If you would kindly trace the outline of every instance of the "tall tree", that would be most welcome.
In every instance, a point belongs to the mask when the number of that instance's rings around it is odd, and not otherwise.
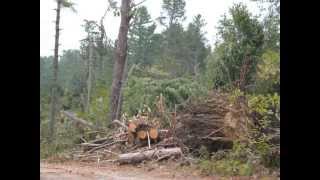
[[[110,101],[109,117],[111,121],[116,120],[114,119],[119,119],[119,108],[118,110],[120,99],[120,93],[121,91],[124,72],[126,62],[127,52],[127,42],[128,36],[127,38],[129,27],[129,22],[133,15],[131,10],[132,8],[130,6],[132,2],[131,0],[122,0],[121,2],[120,13],[121,18],[120,22],[120,26],[118,36],[117,43],[115,51],[115,62],[113,70],[113,77]]]
[[[196,75],[198,74],[200,69],[202,69],[203,70],[205,65],[204,60],[207,56],[210,50],[210,47],[206,47],[206,43],[205,32],[203,32],[203,28],[206,24],[204,20],[200,14],[199,14],[194,17],[193,21],[189,24],[186,33],[185,41],[186,47],[186,53],[185,51],[186,57],[185,56],[186,61],[185,64],[189,73]]]
[[[87,38],[82,41],[84,48],[89,52],[86,52],[87,56],[87,64],[88,74],[87,83],[86,108],[86,112],[89,113],[90,107],[90,102],[92,91],[93,82],[94,66],[94,56],[93,58],[94,50],[95,47],[94,43],[97,42],[99,46],[100,41],[99,30],[98,31],[99,27],[98,25],[95,21],[91,21],[85,20],[85,25],[84,23],[85,30],[87,33]]]
[[[217,86],[232,84],[239,86],[240,88],[244,88],[248,85],[253,82],[257,64],[262,54],[264,40],[263,27],[257,19],[250,14],[246,6],[240,3],[241,4],[235,4],[230,10],[230,17],[225,16],[220,22],[218,29],[218,40],[212,58],[209,59],[208,70],[212,74],[210,75],[213,80],[213,83]]]
[[[174,24],[176,24],[185,19],[185,6],[186,4],[184,0],[163,0],[162,9],[164,10],[161,12],[161,16],[159,18],[160,23],[168,28]]]
[[[67,0],[56,0],[57,2],[56,14],[55,29],[55,42],[54,49],[53,68],[53,79],[51,91],[51,110],[49,136],[49,141],[51,142],[53,138],[54,134],[54,127],[56,119],[56,113],[58,112],[58,108],[57,104],[58,98],[57,94],[58,86],[58,58],[59,44],[60,18],[60,14],[61,8],[69,8],[74,11],[75,11],[74,7],[74,3],[70,2]]]
[[[166,27],[165,31],[163,33],[162,50],[162,54],[160,66],[165,70],[169,72],[172,76],[177,77],[175,76],[180,76],[186,72],[186,71],[182,65],[184,61],[184,51],[185,53],[184,46],[185,48],[184,41],[184,30],[181,23],[185,20],[185,6],[186,4],[184,0],[163,0],[161,16],[159,18],[160,24]]]
[[[146,7],[144,6],[140,6],[142,7],[137,8],[129,30],[128,49],[129,54],[128,58],[131,60],[127,63],[129,63],[129,67],[133,64],[139,64],[139,63],[143,66],[150,66],[152,63],[151,55],[152,51],[151,40],[156,26],[154,22],[152,22],[151,17],[148,12]]]

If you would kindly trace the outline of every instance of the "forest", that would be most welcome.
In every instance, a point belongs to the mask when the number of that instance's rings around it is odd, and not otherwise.
[[[56,0],[57,5],[55,27],[55,49],[51,56],[40,56],[40,133],[41,159],[60,159],[76,149],[79,145],[119,133],[119,127],[115,120],[120,124],[130,124],[130,120],[141,117],[147,117],[146,124],[157,124],[158,129],[168,129],[174,133],[170,135],[183,143],[183,147],[179,145],[183,152],[196,160],[189,163],[194,164],[205,175],[251,175],[261,171],[271,173],[280,171],[280,0],[253,0],[258,6],[263,4],[267,7],[259,10],[264,13],[260,17],[252,15],[244,3],[235,3],[219,20],[214,44],[209,44],[204,28],[206,22],[201,14],[196,15],[186,27],[182,25],[186,18],[185,13],[186,0],[162,0],[161,11],[156,21],[152,20],[148,10],[143,1],[123,0],[119,1],[109,0],[109,6],[99,21],[84,19],[82,29],[87,36],[80,41],[80,49],[68,49],[59,54],[60,11],[76,11],[72,5],[77,1]],[[215,118],[226,120],[228,112],[234,107],[246,111],[245,115],[239,115],[231,135],[231,131],[223,131],[220,136],[232,138],[232,147],[227,146],[224,141],[215,142],[217,137],[205,141],[189,138],[189,135],[211,137],[213,133],[218,132],[223,125],[213,123]],[[113,41],[108,34],[108,27],[104,27],[105,16],[118,16],[121,20],[117,40]],[[250,127],[242,128],[242,117],[250,119]],[[234,104],[243,104],[247,107],[239,108]],[[156,33],[157,26],[161,26],[163,30]],[[244,140],[239,138],[249,133]]]

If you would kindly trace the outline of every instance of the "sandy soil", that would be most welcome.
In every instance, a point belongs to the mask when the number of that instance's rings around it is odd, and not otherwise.
[[[202,176],[196,171],[186,168],[177,168],[177,165],[172,163],[160,164],[152,164],[136,166],[130,165],[124,165],[120,166],[113,164],[105,164],[98,167],[96,163],[65,162],[63,163],[54,163],[40,162],[40,179],[43,180],[230,180],[250,180],[261,179],[265,180],[280,179],[273,177],[232,177],[226,178],[215,176],[206,177]]]
[[[40,162],[40,176],[41,180],[91,180],[145,180],[167,180],[171,179],[182,180],[213,179],[217,179],[212,177],[201,177],[196,174],[191,174],[190,172],[186,172],[182,170],[177,171],[172,167],[167,166],[155,165],[146,167],[124,166],[120,166],[108,164],[109,165],[100,165],[98,168],[97,164],[91,163],[90,164],[86,163],[73,162],[63,163],[52,163]]]

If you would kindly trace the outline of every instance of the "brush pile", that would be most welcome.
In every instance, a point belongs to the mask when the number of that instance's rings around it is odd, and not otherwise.
[[[206,99],[199,102],[188,103],[182,111],[178,113],[177,119],[176,136],[181,139],[182,143],[188,147],[188,152],[197,154],[201,146],[205,146],[210,153],[221,149],[227,149],[231,148],[234,140],[247,141],[250,125],[252,124],[248,114],[248,110],[244,98],[240,97],[233,102],[230,101],[228,94],[225,94],[217,92],[211,92]]]
[[[81,150],[74,154],[75,158],[82,161],[99,161],[97,162],[108,161],[117,162],[121,164],[129,163],[133,164],[148,160],[153,160],[158,161],[169,158],[183,157],[183,154],[190,153],[197,154],[197,150],[199,150],[201,146],[205,146],[209,152],[232,147],[233,141],[238,140],[245,141],[249,131],[250,121],[245,103],[241,98],[237,99],[236,103],[231,103],[226,94],[215,92],[211,92],[205,100],[186,104],[183,109],[178,112],[170,113],[169,129],[160,129],[162,120],[159,114],[164,113],[164,98],[160,95],[158,106],[157,118],[139,115],[126,122],[125,120],[116,120],[112,123],[120,127],[109,136],[80,144]]]
[[[86,142],[80,144],[81,150],[73,152],[73,156],[75,160],[86,161],[93,161],[104,162],[102,161],[116,162],[120,164],[132,164],[139,163],[146,160],[153,160],[158,161],[169,158],[181,157],[182,153],[181,149],[173,144],[167,136],[169,131],[164,129],[160,129],[153,123],[147,120],[147,116],[138,116],[126,123],[116,120],[112,123],[119,125],[119,128],[111,135],[107,137]]]

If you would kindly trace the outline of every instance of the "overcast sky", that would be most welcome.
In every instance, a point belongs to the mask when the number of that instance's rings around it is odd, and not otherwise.
[[[85,19],[99,21],[108,6],[108,0],[72,0],[76,5],[77,14],[67,9],[62,9],[61,14],[61,27],[62,29],[60,39],[60,54],[63,50],[70,49],[79,49],[80,45],[79,41],[85,37],[84,29],[81,26]],[[256,3],[249,0],[186,0],[186,20],[184,23],[184,27],[190,22],[196,14],[201,14],[205,20],[207,24],[204,29],[207,33],[206,36],[209,42],[212,46],[215,39],[216,27],[223,14],[228,12],[228,9],[235,3],[242,2],[247,5],[250,12],[255,15],[260,14],[259,9]],[[55,11],[53,10],[56,6],[55,0],[40,0],[40,56],[48,56],[53,55],[54,39],[55,34],[54,29]],[[107,35],[114,40],[117,35],[120,22],[119,17],[115,17],[110,13],[105,18],[104,23]],[[153,20],[160,16],[162,0],[147,0],[142,4],[146,6]],[[156,31],[161,31],[159,26]],[[136,2],[140,2],[142,0],[136,0]]]

